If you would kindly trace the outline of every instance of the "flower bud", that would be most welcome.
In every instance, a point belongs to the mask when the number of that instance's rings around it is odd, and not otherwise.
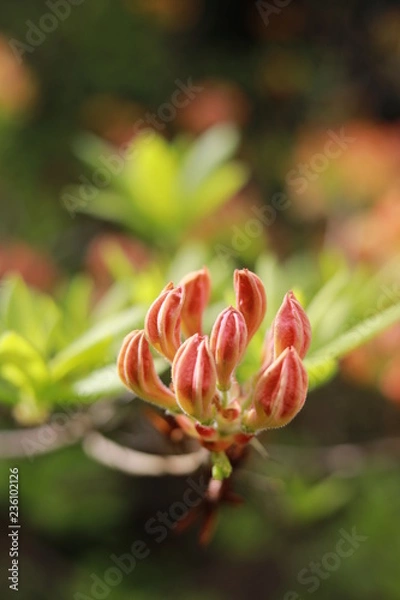
[[[212,403],[216,390],[216,382],[217,378],[215,362],[208,345],[208,337],[195,334],[184,342],[177,352],[172,365],[172,379],[176,400],[182,411],[202,422],[208,422],[214,413]]]
[[[172,283],[169,283],[157,299],[153,302],[148,311],[145,320],[145,330],[147,338],[154,348],[164,356],[167,360],[172,361],[181,342],[180,335],[181,314],[183,303],[183,291],[181,287],[174,288]]]
[[[218,388],[226,392],[231,386],[231,377],[234,370],[241,360],[247,346],[247,328],[245,320],[242,314],[231,306],[222,312],[217,318],[213,327],[210,338],[210,348],[216,363],[218,383]]]
[[[189,337],[197,333],[202,334],[202,320],[204,311],[210,297],[211,285],[211,281],[208,269],[204,267],[203,269],[191,273],[184,277],[179,284],[182,288],[184,292],[184,300],[181,314],[182,324],[182,328],[185,335]]]
[[[252,338],[254,334],[260,326],[264,318],[266,310],[266,295],[263,283],[258,276],[247,269],[235,270],[234,277],[234,285],[236,296],[237,307],[244,317],[247,326],[248,334],[248,342]]]
[[[118,373],[123,383],[130,389],[143,399],[153,403],[166,409],[177,409],[174,395],[171,390],[162,383],[156,372],[148,341],[143,330],[135,330],[125,337],[118,359]]]
[[[291,421],[303,407],[306,398],[308,383],[307,372],[296,350],[291,346],[285,350],[262,374],[257,381],[253,397],[253,407],[244,417],[243,422],[248,428],[253,430],[282,427]]]
[[[311,327],[310,322],[304,310],[291,290],[286,295],[273,323],[274,339],[274,358],[278,357],[285,349],[291,346],[295,348],[301,359],[304,358],[307,352],[311,342]]]

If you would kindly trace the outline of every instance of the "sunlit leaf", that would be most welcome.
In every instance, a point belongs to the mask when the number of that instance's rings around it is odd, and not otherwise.
[[[225,161],[231,157],[237,149],[240,139],[239,131],[231,125],[227,124],[221,124],[211,128],[201,135],[192,145],[186,155],[183,162],[181,174],[181,180],[183,185],[190,191],[192,191],[205,181],[208,176]]]
[[[122,383],[117,373],[115,362],[112,364],[97,370],[93,372],[86,377],[80,379],[74,382],[72,388],[78,399],[85,399],[89,401],[93,401],[99,398],[110,396],[122,395],[127,393],[127,389]]]
[[[83,335],[63,350],[51,361],[50,366],[54,378],[58,379],[76,369],[89,368],[96,364],[103,359],[103,363],[107,356],[107,352],[114,340],[121,338],[131,330],[143,323],[144,311],[142,307],[136,307],[127,310],[104,321],[97,324]]]
[[[199,186],[191,199],[192,211],[191,220],[202,217],[212,212],[218,208],[233,196],[247,181],[249,174],[247,168],[237,162],[231,162],[222,166],[214,172]]]
[[[7,292],[4,296],[2,309],[3,313],[4,325],[6,329],[15,331],[28,341],[41,352],[46,353],[49,349],[49,345],[50,339],[56,325],[60,318],[60,312],[55,303],[50,297],[30,289],[26,285],[20,278],[16,277],[11,279],[7,283]]]
[[[319,386],[324,382],[324,373],[328,374],[333,372],[332,361],[336,361],[344,356],[356,348],[364,344],[375,336],[400,320],[400,303],[399,303],[360,322],[344,333],[340,335],[332,341],[308,356],[305,360],[305,365],[307,369],[313,376],[316,381],[319,381]]]

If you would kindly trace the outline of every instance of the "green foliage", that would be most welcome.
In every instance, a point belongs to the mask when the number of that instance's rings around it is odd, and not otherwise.
[[[322,251],[317,257],[306,254],[296,254],[280,265],[273,256],[263,255],[258,260],[257,271],[266,286],[268,301],[268,309],[264,326],[269,326],[281,303],[284,295],[289,289],[293,289],[305,308],[312,326],[312,342],[305,363],[309,376],[311,389],[324,385],[334,376],[338,369],[340,359],[353,350],[361,346],[386,329],[400,321],[400,302],[382,296],[382,278],[379,273],[370,274],[365,268],[358,266],[351,269],[340,255]],[[257,367],[264,337],[263,332],[259,332],[253,340],[241,369],[243,379],[253,374]]]
[[[93,292],[91,280],[82,275],[74,278],[64,287],[59,301],[49,296],[29,288],[17,277],[4,281],[0,295],[0,400],[11,406],[17,419],[25,423],[42,421],[59,402],[88,403],[105,396],[116,396],[124,390],[116,374],[115,359],[124,335],[136,327],[142,327],[146,308],[157,295],[168,278],[177,282],[183,274],[209,263],[215,283],[212,300],[204,319],[208,329],[225,302],[233,303],[230,273],[221,270],[217,259],[209,261],[209,252],[203,245],[183,246],[168,265],[156,264],[138,275],[127,263],[118,268],[118,256],[114,261],[116,281],[94,307],[92,300]],[[341,358],[400,319],[400,304],[381,302],[379,280],[360,269],[351,272],[338,256],[323,254],[317,260],[309,255],[296,256],[280,266],[271,256],[263,255],[258,262],[258,271],[266,286],[269,304],[264,327],[254,337],[239,371],[240,380],[249,379],[259,367],[264,335],[287,290],[293,288],[305,306],[312,324],[313,342],[305,361],[310,379],[310,389],[324,385],[336,372]],[[161,273],[168,268],[168,277]]]
[[[115,358],[123,336],[142,322],[145,309],[138,306],[96,321],[90,314],[89,285],[83,277],[73,281],[63,299],[59,304],[49,296],[28,288],[18,277],[4,281],[0,294],[0,399],[13,407],[14,416],[23,423],[33,423],[43,421],[56,405],[65,401],[76,403],[93,401],[107,393],[119,394],[124,390],[115,373]],[[88,389],[88,382],[93,382]]]
[[[112,173],[106,168],[110,183],[102,188],[88,185],[85,191],[89,199],[83,202],[80,186],[71,186],[67,192],[72,208],[119,224],[151,243],[161,247],[176,247],[185,233],[200,220],[213,212],[233,196],[245,184],[249,174],[244,165],[231,159],[239,143],[238,133],[232,126],[221,125],[209,130],[196,141],[180,138],[170,144],[162,137],[153,131],[145,130],[135,136],[129,148],[122,154],[99,139],[89,135],[81,136],[76,145],[76,153],[91,169],[105,171],[105,164],[113,164]]]

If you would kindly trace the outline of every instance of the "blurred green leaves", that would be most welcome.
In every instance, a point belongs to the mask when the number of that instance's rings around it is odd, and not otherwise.
[[[49,296],[27,287],[21,279],[13,277],[4,281],[0,291],[0,397],[1,401],[12,406],[14,416],[21,422],[27,424],[43,421],[54,408],[65,401],[78,403],[82,400],[91,402],[109,393],[117,394],[123,392],[123,386],[116,378],[114,365],[117,352],[123,336],[142,322],[145,310],[139,306],[97,320],[90,314],[91,308],[88,283],[85,278],[78,278],[72,282],[62,302],[58,304]],[[101,369],[105,370],[100,378]]]
[[[118,256],[114,256],[117,280],[97,302],[93,305],[93,285],[86,276],[80,275],[71,279],[62,289],[62,296],[59,301],[43,293],[28,288],[21,279],[13,277],[4,281],[0,291],[0,400],[13,407],[14,416],[21,422],[41,422],[60,402],[85,403],[121,393],[124,389],[116,374],[115,360],[124,335],[133,329],[141,327],[147,306],[165,282],[161,270],[168,268],[168,276],[176,281],[188,267],[193,268],[209,262],[217,285],[204,322],[210,324],[220,309],[222,300],[233,301],[227,291],[231,286],[227,273],[221,272],[215,260],[210,262],[205,248],[194,245],[176,252],[173,262],[153,266],[138,274],[119,263]],[[293,257],[281,265],[271,256],[264,255],[259,259],[257,269],[266,286],[269,304],[265,326],[269,325],[287,290],[293,287],[305,307],[312,324],[313,342],[305,363],[310,378],[310,390],[323,385],[337,372],[340,358],[400,320],[400,303],[395,304],[395,299],[382,301],[379,280],[361,269],[352,270],[338,257],[323,253],[317,258],[306,255]],[[241,382],[249,379],[259,367],[265,327],[254,336],[239,372]]]
[[[353,350],[361,346],[386,329],[400,321],[400,299],[394,294],[390,297],[383,293],[383,279],[381,273],[372,272],[361,266],[350,267],[341,255],[325,250],[318,255],[304,254],[294,255],[281,264],[272,256],[264,254],[260,256],[257,265],[257,271],[266,286],[268,301],[266,325],[269,326],[287,290],[293,289],[305,308],[312,327],[312,343],[305,362],[309,377],[309,389],[323,386],[336,374],[341,359]],[[256,336],[242,367],[247,377],[253,372],[263,341],[263,335]]]
[[[361,346],[372,338],[392,325],[400,321],[400,303],[397,304],[366,319],[359,322],[350,329],[345,332],[334,339],[329,343],[313,353],[305,360],[305,364],[310,376],[310,386],[315,387],[324,383],[328,377],[333,371],[334,362],[343,357],[351,351]]]
[[[92,135],[84,135],[77,140],[75,149],[78,156],[92,171],[91,177],[84,178],[84,185],[68,187],[62,197],[68,209],[84,212],[121,225],[139,237],[159,247],[176,248],[182,239],[197,222],[212,213],[230,199],[246,183],[250,172],[240,161],[231,160],[239,144],[239,134],[231,125],[218,125],[204,133],[195,141],[180,137],[169,143],[160,135],[148,129],[139,132],[133,139],[129,147],[123,152]]]

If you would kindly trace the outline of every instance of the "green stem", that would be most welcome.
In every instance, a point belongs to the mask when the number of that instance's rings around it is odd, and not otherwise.
[[[222,404],[223,408],[226,408],[228,404],[229,399],[229,395],[227,390],[223,391],[221,389],[221,396]]]
[[[212,466],[212,477],[217,480],[221,480],[229,478],[232,472],[232,467],[230,462],[225,452],[211,452]]]

